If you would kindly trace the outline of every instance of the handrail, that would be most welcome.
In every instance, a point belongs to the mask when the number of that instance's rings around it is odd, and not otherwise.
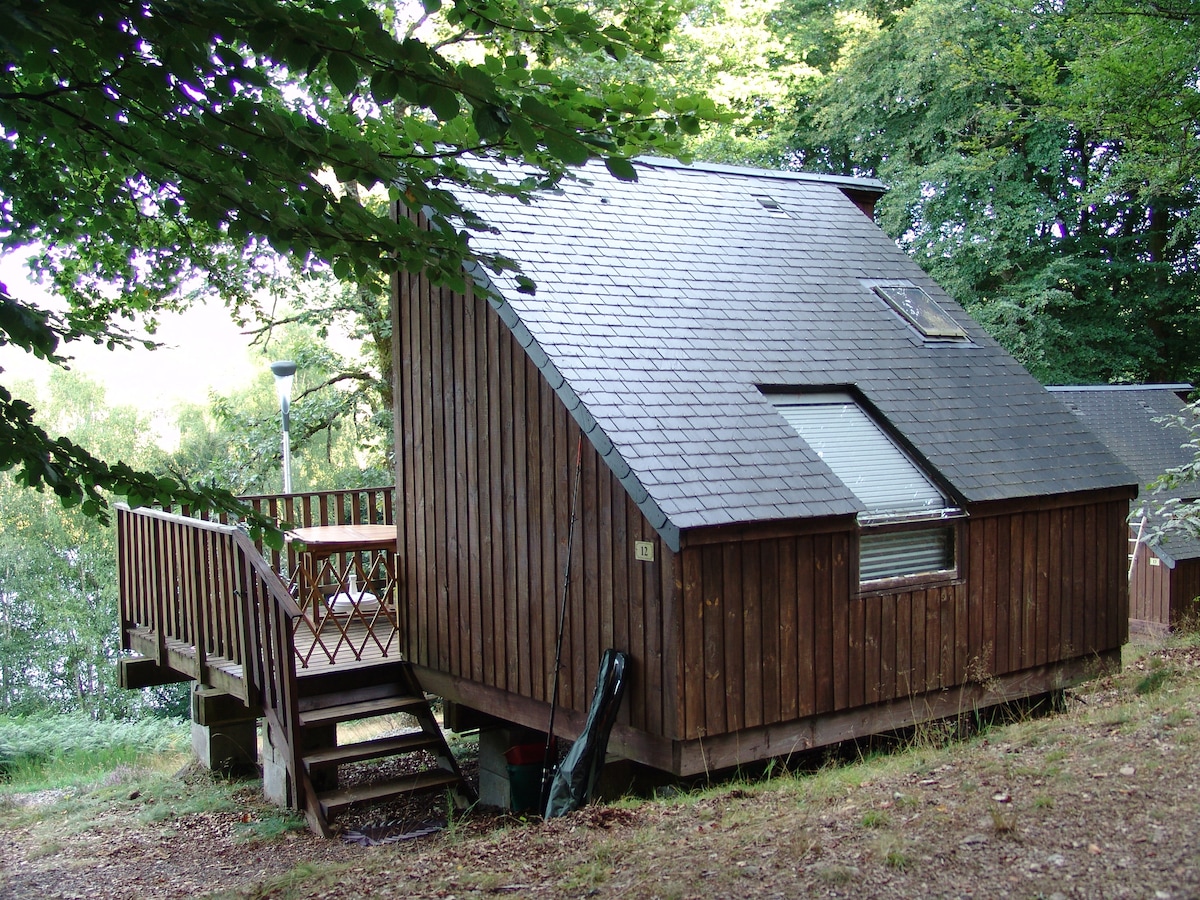
[[[305,784],[302,774],[298,694],[299,688],[296,667],[295,642],[296,624],[304,619],[304,614],[276,572],[262,556],[248,536],[239,530],[234,538],[248,564],[243,595],[254,614],[248,620],[253,629],[252,646],[259,648],[253,664],[248,671],[248,679],[271,728],[282,737],[282,741],[272,740],[276,747],[287,747],[285,762],[296,808],[303,809]]]
[[[247,534],[236,526],[145,508],[134,510],[118,503],[118,571],[123,645],[130,650],[130,631],[139,631],[153,637],[160,666],[171,668],[204,683],[212,684],[218,667],[227,673],[240,670],[240,675],[224,678],[224,687],[248,705],[261,707],[273,728],[281,732],[290,751],[286,764],[297,797],[303,789],[299,773],[298,741],[299,716],[295,650],[295,627],[304,615],[278,574],[263,557]]]

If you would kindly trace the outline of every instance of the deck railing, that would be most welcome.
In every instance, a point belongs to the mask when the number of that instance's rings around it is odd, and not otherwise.
[[[276,641],[281,623],[273,618],[256,631],[262,613],[255,604],[248,607],[241,600],[279,594],[290,623],[288,651],[303,668],[397,655],[400,621],[392,592],[400,574],[394,556],[383,565],[376,550],[358,550],[330,555],[321,573],[356,571],[364,589],[378,595],[381,603],[370,613],[355,607],[347,615],[331,616],[317,609],[305,613],[297,602],[300,550],[290,541],[280,551],[253,542],[238,525],[188,512],[120,508],[118,516],[118,545],[122,636],[125,648],[153,658],[157,665],[248,700],[249,666],[278,664],[282,647],[262,643]],[[394,493],[393,487],[243,497],[255,510],[287,527],[344,524],[392,524]],[[269,689],[272,675],[268,670],[254,686]]]
[[[207,684],[238,685],[232,692],[245,702],[257,702],[256,692],[270,674],[264,670],[258,646],[277,627],[273,622],[281,616],[293,622],[303,615],[278,574],[270,568],[248,536],[238,527],[145,508],[134,510],[117,506],[118,576],[124,646],[152,656],[157,664]]]
[[[247,534],[238,527],[151,509],[117,506],[119,592],[123,647],[155,660],[158,666],[220,689],[241,699],[249,708],[259,707],[292,748],[299,721],[295,651],[295,628],[306,618],[276,571],[269,565]],[[298,759],[286,760],[293,785],[298,783]]]
[[[296,493],[285,495],[254,495],[242,497],[256,512],[278,523],[285,528],[325,525],[366,524],[391,524],[395,523],[394,512],[395,488],[390,486],[367,488],[354,488]],[[297,550],[289,543],[281,551],[266,547],[260,543],[256,546],[273,568],[286,577],[297,570]],[[202,514],[196,514],[184,507],[174,510],[185,516],[208,517]],[[229,523],[228,517],[222,514],[217,521]],[[338,560],[344,565],[346,560]]]

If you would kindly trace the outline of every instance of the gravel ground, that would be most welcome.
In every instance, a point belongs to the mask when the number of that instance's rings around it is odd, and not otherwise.
[[[343,823],[359,840],[321,840],[302,830],[269,835],[277,812],[263,805],[253,782],[238,788],[220,811],[188,800],[210,788],[203,773],[182,773],[166,814],[148,822],[145,812],[160,800],[139,791],[136,773],[118,774],[89,795],[27,795],[0,807],[0,898],[367,897],[667,897],[1046,898],[1200,898],[1200,650],[1175,643],[1131,646],[1124,671],[1088,684],[1069,695],[1067,712],[992,728],[966,741],[945,744],[933,728],[902,752],[868,753],[858,762],[825,765],[813,773],[720,784],[657,801],[597,805],[551,823],[480,812],[447,824],[441,797],[362,814]],[[424,830],[433,823],[444,825],[427,836],[396,838]],[[392,841],[367,847],[369,836]]]

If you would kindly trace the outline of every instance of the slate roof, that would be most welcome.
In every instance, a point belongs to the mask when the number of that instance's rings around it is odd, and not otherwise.
[[[857,514],[863,506],[783,420],[759,388],[855,386],[965,503],[1133,485],[1135,479],[1090,432],[990,338],[857,207],[844,192],[883,192],[876,181],[642,159],[637,183],[617,181],[598,165],[585,168],[583,178],[525,205],[503,198],[474,197],[470,205],[500,232],[476,240],[477,246],[513,257],[538,286],[535,295],[519,293],[514,276],[474,274],[500,294],[494,304],[666,542],[678,549],[680,530],[733,523]],[[921,286],[968,331],[970,342],[927,341],[868,288],[872,279]]]
[[[1186,405],[1185,397],[1193,388],[1188,384],[1170,385],[1068,386],[1056,386],[1048,389],[1097,434],[1104,443],[1137,475],[1140,486],[1144,489],[1169,469],[1191,462],[1191,455],[1183,446],[1188,434],[1178,426],[1154,421],[1165,416],[1182,413]],[[1200,540],[1174,533],[1154,549],[1157,554],[1169,562],[1200,557]],[[1163,499],[1174,497],[1195,497],[1197,485],[1187,485],[1159,494]]]

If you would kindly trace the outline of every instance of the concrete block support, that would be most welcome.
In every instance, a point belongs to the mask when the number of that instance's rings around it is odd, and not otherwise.
[[[221,774],[237,776],[258,774],[258,736],[256,711],[248,709],[235,698],[206,685],[196,684],[192,688],[191,703],[191,734],[193,751],[202,765]]]
[[[283,735],[276,733],[269,720],[263,720],[262,762],[263,793],[268,801],[282,808],[297,808],[294,786],[288,776],[288,750]],[[305,729],[301,751],[336,745],[336,724],[323,727]],[[318,791],[337,788],[337,769],[328,769],[313,775],[314,786]]]

